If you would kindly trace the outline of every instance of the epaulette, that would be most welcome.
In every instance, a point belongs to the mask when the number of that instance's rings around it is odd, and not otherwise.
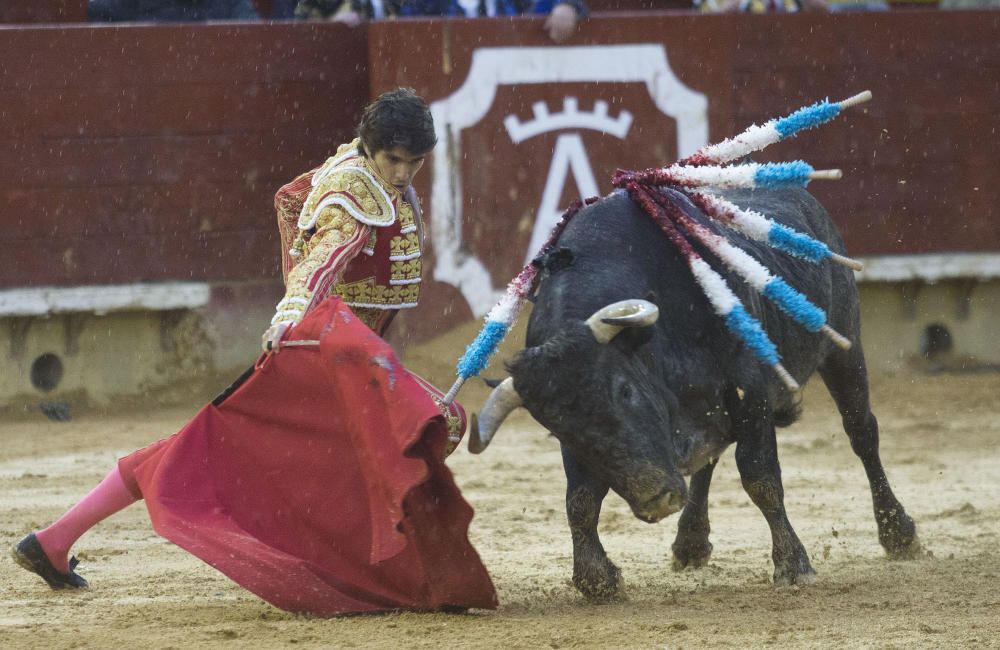
[[[354,218],[367,225],[381,227],[392,225],[397,220],[397,211],[391,196],[358,153],[355,142],[340,148],[335,156],[329,159],[315,174],[312,181],[313,187],[305,202],[297,224],[300,231],[306,231],[314,227],[323,209],[332,205],[338,205]]]

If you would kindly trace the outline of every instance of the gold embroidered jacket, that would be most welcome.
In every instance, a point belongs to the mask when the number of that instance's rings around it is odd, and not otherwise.
[[[418,217],[413,207],[394,186],[380,178],[370,161],[359,155],[355,141],[339,148],[337,154],[317,169],[302,175],[278,191],[275,201],[282,241],[286,294],[277,307],[272,323],[297,323],[310,310],[331,294],[339,295],[365,323],[380,334],[394,310],[416,306],[419,296],[421,273],[421,256]]]

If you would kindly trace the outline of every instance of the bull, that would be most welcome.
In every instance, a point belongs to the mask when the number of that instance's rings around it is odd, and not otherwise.
[[[816,573],[786,514],[774,428],[791,424],[800,412],[798,397],[727,330],[696,284],[683,258],[649,216],[620,190],[580,210],[537,264],[541,266],[524,348],[508,365],[510,377],[496,387],[470,431],[470,450],[482,452],[510,410],[522,406],[559,441],[567,480],[566,507],[574,554],[573,583],[589,600],[604,601],[621,594],[621,571],[606,555],[597,531],[601,506],[610,489],[625,500],[637,518],[651,524],[681,510],[673,548],[673,568],[702,567],[712,555],[707,499],[717,458],[732,444],[743,488],[766,519],[771,535],[775,585],[810,583]],[[880,543],[891,557],[910,557],[920,548],[914,523],[894,494],[880,460],[878,423],[870,408],[869,385],[860,339],[859,297],[852,272],[842,266],[804,263],[736,233],[726,233],[734,243],[792,282],[828,313],[830,325],[855,343],[845,352],[820,335],[804,331],[733,277],[721,272],[749,310],[759,319],[777,346],[786,369],[801,384],[818,371],[836,404],[852,447],[868,477]],[[826,243],[834,251],[843,251],[843,242],[826,211],[805,189],[729,190],[724,197]],[[689,217],[716,231],[720,228],[680,193],[672,198]]]

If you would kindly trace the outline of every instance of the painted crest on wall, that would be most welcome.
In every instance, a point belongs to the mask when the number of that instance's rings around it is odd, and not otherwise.
[[[458,287],[476,317],[483,316],[496,301],[508,278],[493,283],[482,252],[468,249],[462,230],[475,218],[476,227],[491,230],[490,217],[504,211],[505,223],[510,225],[509,210],[519,214],[517,233],[498,231],[484,238],[517,269],[532,256],[547,237],[571,197],[595,196],[610,190],[605,177],[599,185],[595,168],[607,174],[617,165],[647,166],[667,163],[691,153],[708,143],[708,101],[705,95],[686,87],[671,70],[663,44],[631,44],[577,47],[509,47],[476,49],[467,79],[452,95],[431,104],[440,145],[433,156],[431,203],[433,213],[434,279]],[[640,123],[636,116],[658,115],[656,123]],[[504,173],[491,173],[490,166],[503,167]],[[524,250],[510,250],[515,244]]]

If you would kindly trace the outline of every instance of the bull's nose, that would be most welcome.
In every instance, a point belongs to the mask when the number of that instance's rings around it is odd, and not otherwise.
[[[665,492],[639,507],[633,509],[634,514],[640,519],[648,523],[655,523],[672,514],[681,510],[685,502],[685,496],[678,492]]]

